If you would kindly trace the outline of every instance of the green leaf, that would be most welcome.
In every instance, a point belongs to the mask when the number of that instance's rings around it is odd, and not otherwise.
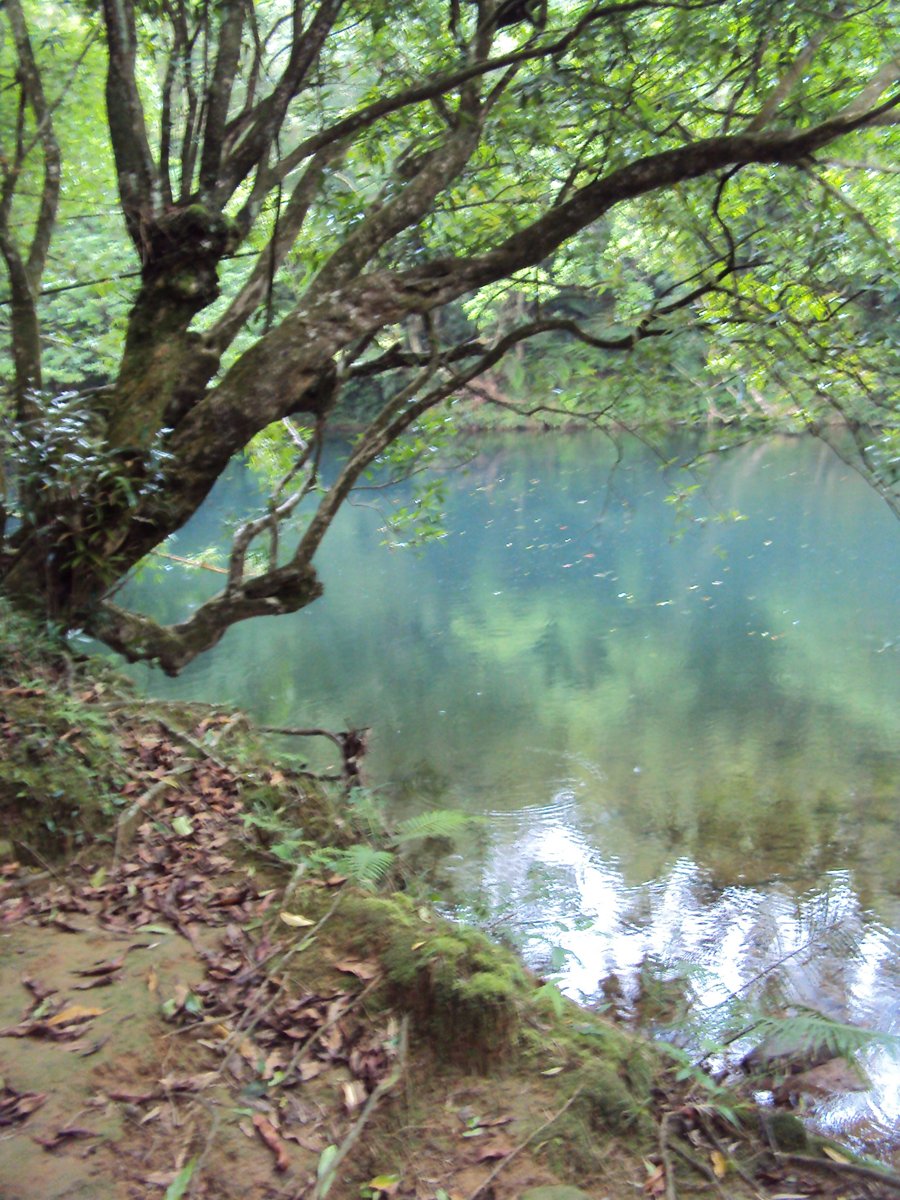
[[[199,1160],[196,1156],[182,1168],[169,1186],[165,1194],[165,1200],[180,1200],[184,1196],[191,1181]]]
[[[322,1151],[317,1166],[317,1194],[318,1200],[324,1200],[333,1184],[335,1176],[335,1162],[339,1153],[338,1145],[331,1144]]]

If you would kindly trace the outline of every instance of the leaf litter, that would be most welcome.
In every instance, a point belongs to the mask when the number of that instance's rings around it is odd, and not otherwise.
[[[376,1024],[353,1011],[354,1000],[380,977],[378,965],[361,959],[336,962],[333,970],[353,978],[345,989],[295,991],[276,969],[298,946],[287,929],[283,940],[262,925],[274,898],[238,869],[232,853],[243,807],[239,774],[213,759],[188,760],[172,738],[144,733],[131,738],[130,749],[137,767],[123,790],[123,803],[136,807],[139,818],[113,864],[62,880],[56,877],[40,892],[17,887],[18,869],[5,869],[0,879],[0,929],[16,925],[49,926],[79,936],[96,928],[114,936],[144,936],[115,954],[71,971],[66,989],[49,986],[34,973],[19,977],[28,1002],[17,1021],[0,1030],[0,1037],[58,1041],[85,1055],[98,1052],[106,1038],[86,1042],[83,1035],[110,1013],[108,1007],[77,1003],[70,994],[101,987],[115,990],[131,952],[152,948],[151,936],[165,930],[186,938],[203,966],[203,979],[191,985],[175,983],[164,998],[153,966],[144,975],[149,993],[160,991],[162,1015],[175,1026],[199,1028],[198,1044],[214,1055],[215,1069],[184,1075],[160,1071],[155,1087],[107,1086],[96,1094],[96,1105],[122,1105],[135,1112],[138,1122],[163,1120],[167,1103],[176,1107],[222,1087],[254,1109],[251,1127],[270,1152],[276,1172],[283,1176],[297,1161],[287,1147],[316,1147],[315,1127],[320,1111],[285,1101],[292,1091],[334,1071],[339,1108],[351,1119],[391,1070],[394,1057],[388,1018]],[[0,1093],[0,1124],[22,1123],[47,1100],[47,1093],[17,1090],[7,1084]],[[35,1141],[48,1152],[98,1135],[75,1124],[42,1132]],[[280,913],[286,926],[309,928],[315,923],[301,914]],[[157,790],[149,804],[145,797],[179,769],[178,785]],[[333,877],[327,886],[339,887],[346,881]]]
[[[45,1055],[67,1050],[88,1058],[106,1047],[113,1023],[131,1019],[116,1007],[117,990],[136,977],[159,1018],[156,1062],[108,1060],[93,1070],[88,1108],[96,1117],[96,1130],[64,1111],[65,1087],[52,1120],[31,1132],[24,1128],[42,1119],[57,1098],[45,1079],[0,1078],[0,1123],[51,1159],[58,1156],[103,1180],[103,1195],[120,1197],[187,1194],[199,1200],[307,1200],[330,1152],[358,1137],[372,1105],[399,1074],[396,1016],[367,1017],[362,1002],[381,977],[377,961],[334,955],[305,988],[289,967],[305,940],[316,935],[315,922],[304,914],[280,911],[281,937],[276,931],[277,893],[262,890],[233,857],[243,809],[241,775],[213,756],[190,758],[163,726],[136,731],[123,733],[133,769],[122,793],[126,814],[112,863],[53,876],[42,892],[33,889],[19,863],[0,868],[0,928],[53,929],[66,938],[130,939],[128,945],[46,982],[35,964],[16,981],[25,999],[17,1019],[0,1030],[0,1037],[33,1042]],[[525,1088],[507,1095],[497,1083],[468,1084],[498,1114],[480,1119],[476,1145],[443,1123],[443,1141],[428,1133],[420,1164],[400,1157],[407,1173],[379,1172],[377,1192],[423,1200],[436,1197],[513,1196],[526,1184],[547,1179],[525,1153],[531,1139],[514,1144],[496,1131],[529,1111]],[[668,1195],[676,1185],[665,1146],[643,1174],[631,1166],[627,1194]],[[671,1111],[698,1154],[706,1144],[709,1177],[717,1184],[723,1165],[704,1139],[710,1123],[683,1104]],[[781,1194],[839,1195],[816,1175],[781,1167],[769,1179]],[[180,935],[200,978],[166,979],[154,952]],[[106,1005],[81,1004],[72,995],[103,986]],[[440,1113],[449,1084],[434,1080],[430,1111]],[[193,746],[218,719],[213,716],[195,728]],[[258,1148],[258,1160],[249,1160],[234,1139]],[[350,977],[345,985],[324,983],[330,973]],[[128,1128],[121,1154],[116,1143],[123,1120]],[[347,880],[333,875],[324,885],[339,890]],[[492,1180],[502,1169],[506,1186],[495,1192]],[[268,786],[283,785],[284,776],[273,770]],[[122,1181],[123,1190],[110,1192],[110,1175]]]

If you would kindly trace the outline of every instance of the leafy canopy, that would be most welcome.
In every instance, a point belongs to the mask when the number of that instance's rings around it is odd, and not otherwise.
[[[0,18],[0,249],[6,273],[0,320],[12,352],[6,376],[0,579],[11,597],[40,605],[64,626],[82,625],[124,653],[177,671],[239,619],[300,609],[320,593],[313,559],[330,522],[362,475],[386,456],[413,470],[460,412],[486,403],[528,419],[621,422],[709,417],[743,426],[775,416],[828,436],[836,419],[854,463],[887,492],[896,484],[897,127],[900,86],[895,5],[747,0],[428,1],[284,0],[107,0],[74,4],[7,0]],[[113,593],[130,570],[192,515],[229,461],[249,448],[278,467],[270,502],[236,530],[222,593],[173,626],[162,626],[116,605]],[[360,432],[338,479],[324,486],[318,472],[324,438],[351,418]]]

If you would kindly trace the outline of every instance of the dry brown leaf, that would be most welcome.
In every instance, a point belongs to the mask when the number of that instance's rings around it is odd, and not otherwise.
[[[276,1129],[268,1119],[260,1114],[255,1114],[252,1119],[255,1128],[259,1137],[275,1156],[275,1168],[280,1172],[286,1171],[290,1165],[290,1159]]]
[[[46,1026],[55,1027],[74,1022],[84,1021],[106,1013],[108,1009],[75,1005],[71,1005],[45,1021]]]
[[[363,981],[369,981],[377,977],[380,973],[380,969],[377,963],[371,961],[353,960],[344,960],[334,963],[335,970],[351,974]]]
[[[666,1186],[665,1177],[665,1170],[664,1166],[660,1165],[651,1169],[649,1176],[643,1185],[643,1189],[649,1196],[660,1196],[664,1194]]]
[[[343,1101],[346,1112],[350,1115],[363,1105],[366,1099],[366,1089],[360,1080],[349,1081],[342,1084]]]
[[[98,1137],[98,1133],[85,1129],[74,1127],[66,1127],[47,1137],[34,1136],[33,1140],[45,1149],[49,1151],[69,1140]]]
[[[0,1086],[0,1126],[10,1125],[24,1120],[45,1102],[48,1094],[21,1092],[7,1086]]]
[[[475,1154],[473,1161],[478,1162],[496,1161],[507,1157],[512,1151],[512,1146],[507,1143],[496,1142],[485,1146]]]

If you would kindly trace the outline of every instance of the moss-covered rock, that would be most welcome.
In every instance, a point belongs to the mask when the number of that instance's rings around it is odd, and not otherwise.
[[[796,1115],[781,1111],[763,1112],[763,1122],[768,1136],[775,1147],[783,1152],[800,1152],[809,1149],[809,1136],[807,1130],[800,1119]]]

